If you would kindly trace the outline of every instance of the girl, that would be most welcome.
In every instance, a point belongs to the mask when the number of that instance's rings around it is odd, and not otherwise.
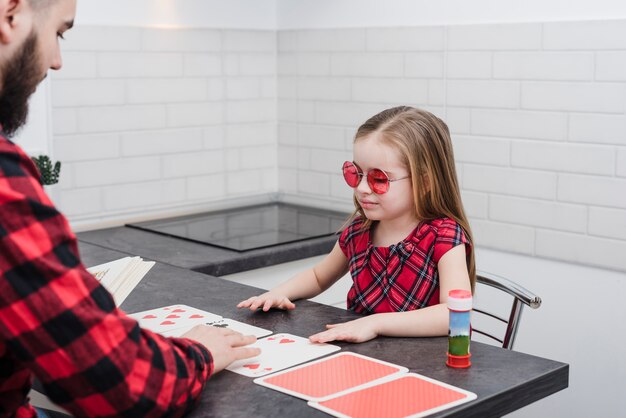
[[[267,311],[271,308],[294,309],[293,300],[314,297],[328,288],[349,270],[354,281],[346,299],[348,309],[368,315],[350,322],[326,325],[327,330],[309,337],[312,342],[326,342],[336,340],[363,342],[379,336],[447,336],[449,315],[446,303],[449,289],[474,290],[475,272],[471,231],[462,205],[448,128],[443,121],[428,112],[409,107],[396,107],[384,111],[367,120],[356,132],[353,151],[354,161],[343,163],[343,175],[347,184],[354,189],[355,212],[351,223],[342,233],[331,253],[317,265],[264,294],[239,302],[238,307]]]

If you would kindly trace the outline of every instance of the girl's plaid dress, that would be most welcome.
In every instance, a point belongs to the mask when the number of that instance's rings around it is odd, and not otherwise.
[[[371,244],[371,227],[365,227],[361,218],[357,217],[342,233],[339,240],[340,247],[348,259],[350,272],[353,280],[353,284],[347,296],[347,308],[358,313],[375,313],[409,311],[428,306],[439,304],[439,282],[437,264],[446,252],[460,244],[466,244],[466,254],[470,253],[471,245],[462,227],[453,219],[443,218],[421,222],[404,241],[389,247],[376,247]]]

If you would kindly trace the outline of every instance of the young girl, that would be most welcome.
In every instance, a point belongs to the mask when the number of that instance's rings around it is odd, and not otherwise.
[[[354,281],[347,297],[347,309],[369,315],[344,323],[327,325],[327,330],[309,337],[312,342],[326,342],[336,340],[363,342],[379,336],[447,336],[449,315],[446,303],[449,289],[474,290],[475,272],[471,231],[462,205],[448,128],[443,121],[428,112],[409,107],[396,107],[384,111],[367,120],[356,132],[353,151],[354,161],[343,163],[343,175],[347,184],[354,189],[355,212],[351,223],[342,233],[332,252],[314,267],[299,274],[272,290],[239,303],[238,307],[267,311],[271,308],[295,309],[294,300],[314,297],[327,289],[349,270]]]

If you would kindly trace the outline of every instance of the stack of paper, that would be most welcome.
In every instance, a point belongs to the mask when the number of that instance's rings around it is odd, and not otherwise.
[[[126,298],[156,262],[152,262],[145,261],[140,257],[126,257],[86,269],[97,278],[107,290],[112,294],[117,306],[122,304]]]

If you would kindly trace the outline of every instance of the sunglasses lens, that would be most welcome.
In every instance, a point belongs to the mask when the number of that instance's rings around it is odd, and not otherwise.
[[[368,172],[367,178],[368,184],[372,191],[377,194],[382,194],[387,192],[389,187],[389,180],[386,174],[382,170],[378,169],[373,169]]]
[[[353,163],[346,161],[343,166],[343,175],[346,182],[350,187],[357,187],[359,183],[360,178],[359,173],[357,167]]]

